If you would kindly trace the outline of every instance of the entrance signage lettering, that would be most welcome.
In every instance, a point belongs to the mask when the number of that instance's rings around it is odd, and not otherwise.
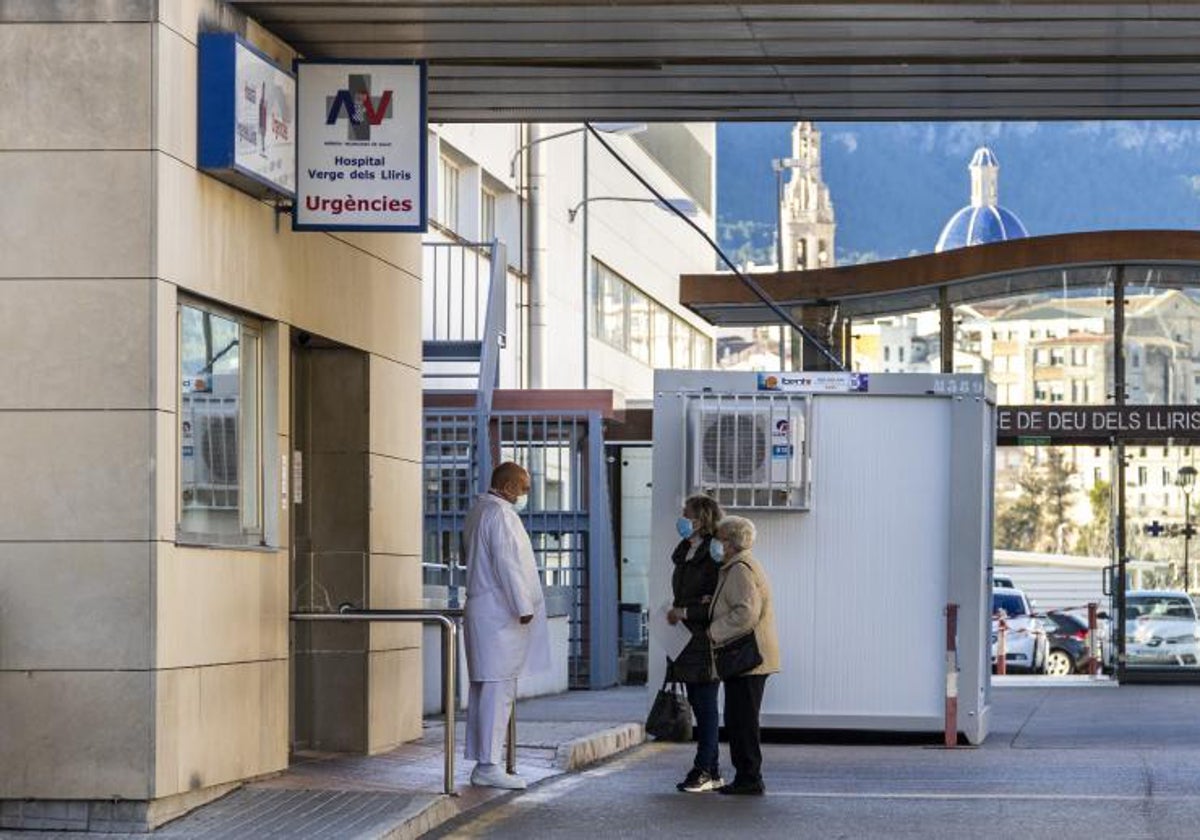
[[[427,146],[425,104],[426,69],[423,62],[297,60],[298,95],[296,197],[293,227],[298,230],[347,230],[419,232],[426,231],[426,166]]]
[[[1200,439],[1200,408],[1156,405],[1128,406],[1005,406],[997,408],[997,442],[1003,444],[1022,444],[1022,439],[1033,438],[1045,439],[1047,444],[1101,442],[1114,437],[1131,440],[1156,440],[1194,437]]]

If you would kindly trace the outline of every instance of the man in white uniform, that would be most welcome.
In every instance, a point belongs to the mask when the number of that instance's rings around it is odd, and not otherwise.
[[[530,492],[530,477],[524,468],[508,461],[494,469],[489,492],[479,497],[467,516],[464,533],[467,565],[464,633],[470,685],[469,690],[465,757],[477,761],[471,776],[472,784],[522,790],[526,781],[516,774],[508,774],[502,764],[502,748],[519,675],[549,669],[549,645],[544,598],[530,540],[518,515],[517,503]]]

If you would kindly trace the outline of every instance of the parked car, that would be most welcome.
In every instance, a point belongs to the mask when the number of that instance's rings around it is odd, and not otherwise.
[[[1200,625],[1194,604],[1186,593],[1179,591],[1157,590],[1138,590],[1127,592],[1125,602],[1126,661],[1129,666],[1150,665],[1174,667],[1200,667]]]
[[[1045,673],[1049,649],[1048,637],[1040,621],[1033,616],[1029,601],[1021,589],[993,587],[992,660],[994,665],[997,657],[999,630],[999,619],[1003,613],[1006,623],[1006,670],[1039,673]]]
[[[1115,666],[1114,653],[1114,633],[1113,624],[1109,614],[1105,609],[1099,609],[1097,613],[1097,623],[1096,632],[1100,655],[1100,671],[1105,672],[1111,672]],[[1062,612],[1086,628],[1088,620],[1088,612],[1086,608],[1072,607],[1058,612]]]
[[[993,575],[993,588],[1016,588],[1012,578],[1005,575]]]
[[[1086,672],[1090,656],[1088,644],[1088,627],[1085,619],[1062,611],[1051,611],[1043,616],[1037,616],[1047,634],[1049,648],[1045,673],[1054,677]]]

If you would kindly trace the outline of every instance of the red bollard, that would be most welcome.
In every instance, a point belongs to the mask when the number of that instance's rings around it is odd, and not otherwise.
[[[1006,643],[1007,625],[1005,612],[1001,611],[998,621],[998,632],[997,659],[995,673],[998,675],[1006,675]]]
[[[1099,673],[1101,653],[1099,649],[1097,634],[1098,624],[1098,604],[1092,601],[1088,606],[1088,627],[1087,642],[1089,655],[1088,668],[1088,674],[1094,676]]]
[[[945,706],[944,746],[950,748],[957,747],[957,711],[958,689],[957,644],[957,619],[958,605],[950,602],[946,607],[946,683]]]

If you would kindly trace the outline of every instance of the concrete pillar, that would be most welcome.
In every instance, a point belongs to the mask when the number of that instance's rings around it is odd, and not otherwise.
[[[532,124],[529,128],[528,151],[529,168],[528,172],[529,186],[528,194],[530,226],[530,259],[528,284],[529,296],[529,388],[545,388],[547,322],[545,315],[548,277],[548,230],[546,168],[545,132],[542,125]]]

